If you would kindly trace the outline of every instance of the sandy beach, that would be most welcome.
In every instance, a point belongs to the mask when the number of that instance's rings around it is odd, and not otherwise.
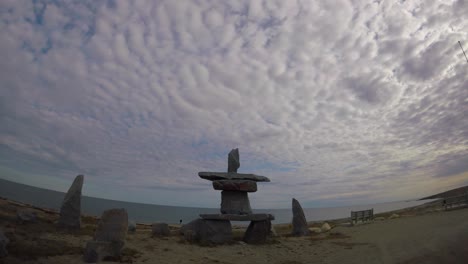
[[[150,225],[138,224],[136,232],[128,234],[122,258],[103,262],[107,263],[257,263],[280,264],[321,263],[465,263],[468,258],[468,211],[467,207],[449,211],[445,211],[436,203],[378,215],[374,221],[352,226],[344,219],[327,222],[333,227],[328,232],[302,237],[289,236],[291,225],[274,225],[278,236],[270,239],[269,243],[262,245],[248,245],[241,241],[245,229],[241,227],[233,227],[235,240],[232,244],[217,246],[202,246],[186,242],[179,234],[180,226],[171,225],[171,236],[166,238],[152,238]],[[58,218],[57,212],[47,210],[3,199],[0,202],[0,227],[11,241],[7,247],[9,254],[6,258],[0,259],[0,263],[55,263],[62,264],[83,263],[82,256],[86,242],[92,238],[98,218],[87,216],[82,217],[83,228],[79,231],[71,234],[57,229],[54,223]],[[37,223],[19,224],[16,219],[16,212],[23,209],[34,210],[39,217]],[[309,223],[310,227],[319,226],[323,223]],[[399,215],[395,218],[389,217],[394,213]]]

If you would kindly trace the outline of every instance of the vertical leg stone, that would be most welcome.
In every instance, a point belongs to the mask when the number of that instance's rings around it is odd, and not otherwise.
[[[251,214],[252,212],[247,192],[227,191],[222,191],[221,194],[222,198],[221,205],[221,214],[240,214],[242,215],[247,214]]]
[[[271,222],[270,220],[267,220],[263,221],[252,221],[249,225],[245,234],[244,237],[243,241],[249,244],[260,244],[265,243],[267,239],[269,236],[271,228]]]

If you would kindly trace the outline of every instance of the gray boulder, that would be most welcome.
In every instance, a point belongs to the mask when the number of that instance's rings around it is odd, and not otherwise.
[[[238,168],[240,167],[239,152],[238,148],[231,150],[228,155],[228,172],[237,172]]]
[[[7,251],[6,247],[9,242],[9,239],[5,236],[4,232],[0,230],[0,258],[8,255],[8,251]]]
[[[96,232],[93,240],[87,242],[84,254],[84,261],[88,263],[96,262],[108,257],[118,257],[121,255],[121,251],[124,245],[128,229],[128,215],[125,209],[111,209],[103,212],[102,216],[97,226]]]
[[[226,243],[232,241],[232,229],[230,221],[226,220],[214,220],[196,219],[181,227],[181,233],[184,235],[185,239],[191,242],[197,242],[203,244],[221,244]]]
[[[165,237],[170,235],[170,231],[169,227],[167,223],[153,223],[152,226],[152,236],[155,237]]]
[[[36,223],[38,220],[37,213],[31,209],[19,209],[17,212],[17,221],[21,224],[32,223]]]
[[[249,225],[244,236],[243,241],[249,244],[261,244],[266,242],[269,236],[271,229],[271,222],[268,220],[264,221],[252,221]]]
[[[79,229],[81,226],[81,200],[82,188],[84,179],[84,175],[78,175],[74,180],[65,197],[62,203],[60,211],[60,217],[58,221],[58,226],[69,229]]]
[[[301,206],[297,200],[293,198],[292,201],[292,210],[293,214],[292,225],[293,229],[292,231],[292,235],[296,236],[300,236],[309,235],[310,233],[305,216],[303,210]]]

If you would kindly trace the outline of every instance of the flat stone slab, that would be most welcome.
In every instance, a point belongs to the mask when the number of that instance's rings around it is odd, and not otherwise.
[[[217,180],[212,182],[213,184],[213,188],[216,190],[237,191],[246,192],[256,192],[257,190],[257,184],[255,181],[247,180]]]
[[[264,176],[257,175],[253,174],[245,174],[233,172],[199,172],[198,174],[200,178],[212,181],[221,180],[249,180],[257,182],[270,182],[270,179]]]
[[[201,219],[212,220],[221,220],[242,221],[260,221],[273,220],[275,219],[274,215],[268,214],[250,214],[246,215],[228,214],[200,214]]]

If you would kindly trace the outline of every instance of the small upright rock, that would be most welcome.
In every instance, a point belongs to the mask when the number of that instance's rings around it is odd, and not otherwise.
[[[170,235],[170,231],[169,227],[167,223],[153,223],[152,226],[152,236],[155,237],[165,237]]]
[[[292,235],[296,236],[300,236],[309,235],[310,233],[305,216],[303,210],[301,206],[297,200],[293,198],[292,203],[292,210],[293,214],[292,225],[293,229],[292,231]]]
[[[60,211],[60,217],[58,221],[59,227],[70,229],[79,229],[81,226],[81,201],[82,187],[84,179],[84,175],[78,175],[73,182],[66,195],[62,203]]]
[[[132,233],[136,232],[136,222],[132,220],[130,222],[129,220],[128,228],[128,232],[132,232]]]
[[[1,230],[0,231],[0,258],[8,255],[8,251],[7,251],[6,247],[9,242],[9,240]]]
[[[238,148],[231,150],[228,155],[228,172],[237,172],[237,171],[240,166],[239,152]]]
[[[117,257],[121,255],[121,250],[124,246],[128,228],[128,215],[125,209],[111,209],[104,212],[97,226],[96,232],[93,240],[88,242],[85,249],[84,257],[84,261],[88,263],[96,262],[106,257]]]

